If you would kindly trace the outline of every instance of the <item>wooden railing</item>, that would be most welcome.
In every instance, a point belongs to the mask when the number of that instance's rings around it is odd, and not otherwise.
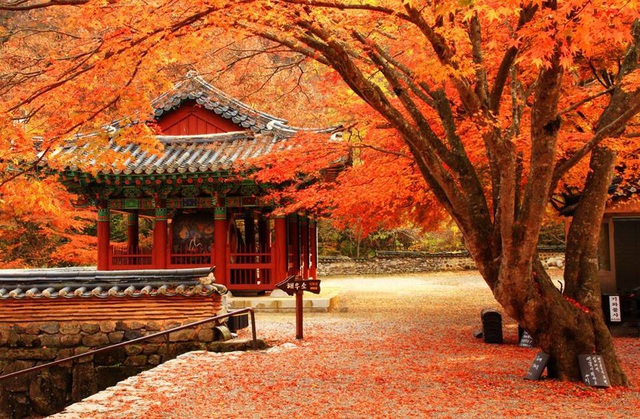
[[[270,246],[264,246],[258,249],[251,246],[242,246],[233,251],[227,246],[227,275],[228,281],[227,286],[232,290],[272,290],[274,286],[275,258],[273,253],[275,249]],[[143,247],[131,248],[124,244],[113,244],[111,248],[111,269],[149,269],[157,267],[156,260],[151,247]],[[171,245],[171,251],[167,255],[167,267],[171,268],[198,267],[206,267],[215,265],[211,249],[190,248],[187,244]]]
[[[195,247],[187,243],[183,243],[179,244],[175,244],[171,245],[172,251],[169,256],[169,266],[178,266],[182,267],[189,266],[212,266],[212,253],[210,247],[205,248],[201,245]]]
[[[110,245],[111,251],[111,257],[110,266],[116,269],[128,269],[132,268],[136,269],[145,268],[150,268],[154,267],[152,247],[132,247],[125,244],[119,245],[120,244]]]
[[[234,289],[269,290],[273,289],[273,283],[272,279],[274,267],[273,262],[274,258],[271,247],[265,246],[254,250],[253,246],[240,246],[237,250],[233,251],[229,250],[229,289]]]

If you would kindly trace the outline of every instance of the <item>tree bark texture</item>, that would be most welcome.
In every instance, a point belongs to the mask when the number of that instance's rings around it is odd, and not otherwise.
[[[615,161],[615,152],[604,147],[597,147],[591,154],[589,174],[576,211],[572,220],[567,239],[565,263],[565,296],[579,303],[590,325],[591,332],[587,334],[585,344],[591,346],[591,351],[603,355],[611,383],[625,386],[628,381],[615,354],[612,337],[605,323],[601,302],[597,255],[599,234],[608,196],[607,192],[612,180]]]

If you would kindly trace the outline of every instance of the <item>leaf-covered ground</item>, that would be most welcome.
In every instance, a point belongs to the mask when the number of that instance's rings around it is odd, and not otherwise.
[[[517,347],[517,325],[504,316],[505,345],[486,344],[471,333],[480,327],[480,311],[486,307],[499,308],[476,272],[379,277],[335,278],[322,280],[323,290],[339,292],[341,306],[349,309],[345,312],[305,314],[303,342],[295,339],[295,316],[291,313],[257,315],[258,335],[274,346],[267,351],[221,354],[199,352],[187,354],[122,383],[70,408],[58,417],[130,418],[278,418],[283,417],[372,418],[477,417],[640,417],[640,393],[637,387],[597,389],[578,383],[557,382],[552,380],[528,381],[524,378],[537,350]],[[616,338],[617,349],[629,376],[636,386],[640,386],[640,338]]]

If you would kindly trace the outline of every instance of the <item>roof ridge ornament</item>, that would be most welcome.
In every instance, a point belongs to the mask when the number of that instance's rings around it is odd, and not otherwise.
[[[275,120],[271,120],[266,124],[265,129],[270,131],[274,129],[275,125],[278,122]]]
[[[187,79],[191,79],[194,78],[199,77],[199,72],[196,70],[192,69],[187,72],[186,77]]]

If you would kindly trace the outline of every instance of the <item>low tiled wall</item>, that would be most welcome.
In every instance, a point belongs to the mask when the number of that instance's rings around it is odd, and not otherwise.
[[[115,384],[123,379],[155,366],[178,355],[194,350],[229,351],[247,349],[247,341],[216,342],[218,333],[213,322],[191,328],[177,331],[166,336],[156,337],[142,343],[128,345],[61,365],[50,367],[37,373],[23,375],[0,383],[0,417],[18,418],[52,414],[61,410],[67,405]],[[90,350],[133,339],[192,322],[132,321],[62,322],[47,321],[12,325],[0,325],[0,375],[6,374],[86,352]]]

